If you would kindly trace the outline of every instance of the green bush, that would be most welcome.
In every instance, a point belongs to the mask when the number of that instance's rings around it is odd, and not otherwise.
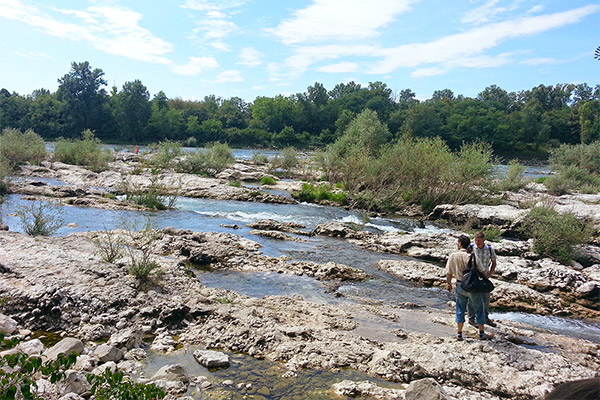
[[[550,177],[544,182],[551,192],[557,194],[562,194],[574,191],[579,191],[593,193],[600,191],[600,140],[589,144],[569,145],[564,144],[552,151],[549,160],[552,169],[557,172],[556,175]]]
[[[152,251],[162,234],[147,218],[143,227],[138,231],[136,222],[130,223],[124,222],[124,226],[129,227],[126,230],[125,246],[129,260],[129,273],[135,277],[142,286],[152,282],[161,276],[160,266],[153,258]]]
[[[57,203],[37,201],[39,202],[32,202],[26,205],[22,205],[17,209],[16,213],[20,220],[23,231],[27,234],[33,236],[50,236],[60,229],[64,223],[63,212],[61,206]]]
[[[498,185],[500,190],[507,191],[516,191],[523,188],[525,186],[525,182],[524,177],[525,167],[518,162],[518,160],[511,160],[508,165],[508,169],[506,174],[503,178],[499,180]]]
[[[240,181],[233,181],[229,183],[230,186],[239,188],[243,186],[242,185]]]
[[[45,159],[46,153],[44,140],[32,130],[28,130],[23,133],[17,129],[11,128],[4,128],[0,137],[0,158],[1,162],[11,169],[18,165],[29,162],[33,164],[38,164]]]
[[[281,154],[273,157],[271,165],[271,169],[282,169],[286,171],[290,171],[298,166],[300,163],[297,151],[291,147],[287,147],[281,150]]]
[[[255,164],[260,165],[264,165],[268,163],[269,161],[267,156],[259,152],[254,152],[252,158],[252,162]]]
[[[293,193],[293,197],[300,201],[305,202],[312,202],[329,201],[342,204],[346,204],[347,197],[346,193],[340,192],[332,192],[332,189],[330,185],[326,184],[317,185],[317,186],[310,184],[303,184],[302,189],[300,192]]]
[[[182,172],[200,174],[205,174],[213,176],[224,170],[234,163],[233,153],[227,144],[216,143],[204,150],[201,150],[189,155],[178,164],[177,169]]]
[[[168,140],[155,144],[150,145],[150,148],[156,151],[152,156],[149,161],[152,166],[163,169],[166,168],[170,168],[174,166],[177,158],[181,157],[183,153],[181,144],[177,142]]]
[[[523,233],[529,237],[533,238],[533,250],[537,253],[557,260],[565,264],[569,264],[572,259],[573,253],[573,246],[589,242],[592,238],[593,230],[587,222],[577,219],[572,213],[560,213],[550,207],[538,206],[531,209],[523,224],[521,229]]]
[[[265,177],[262,177],[260,182],[261,182],[262,185],[274,185],[276,184],[276,180],[274,178],[267,176],[263,176]]]
[[[72,353],[66,357],[63,353],[59,354],[56,360],[51,360],[43,361],[41,357],[34,355],[31,356],[20,352],[9,354],[0,357],[0,399],[5,400],[14,400],[18,399],[31,400],[38,398],[34,395],[33,390],[35,383],[38,379],[43,378],[53,383],[56,383],[64,380],[66,371],[75,363],[77,354]],[[4,333],[0,333],[0,351],[11,349],[20,341],[17,339],[5,339]]]
[[[120,193],[125,195],[126,200],[151,209],[162,210],[171,209],[175,207],[179,190],[179,188],[172,193],[161,183],[162,176],[156,175],[152,175],[150,178],[150,185],[146,187],[138,187],[132,184],[129,180],[123,179],[120,185],[119,190]]]
[[[114,160],[114,155],[112,151],[108,149],[102,149],[100,140],[96,138],[91,130],[86,130],[82,132],[82,139],[72,140],[62,138],[57,141],[54,152],[54,156],[55,160],[64,163],[83,166],[97,172],[108,169],[108,163]]]
[[[152,384],[145,385],[128,380],[121,371],[117,369],[114,373],[107,367],[101,375],[87,374],[86,379],[91,385],[90,391],[96,400],[108,400],[121,399],[125,400],[129,399],[134,400],[156,400],[164,398],[166,394],[162,389]]]
[[[97,248],[97,255],[104,261],[108,263],[113,263],[124,255],[124,243],[123,238],[114,231],[110,231],[105,229],[105,230],[100,232],[93,241]]]

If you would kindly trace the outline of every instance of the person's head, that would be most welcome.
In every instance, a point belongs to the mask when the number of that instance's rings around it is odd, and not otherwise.
[[[484,232],[480,231],[479,231],[475,233],[474,238],[475,243],[478,248],[484,248],[485,236]]]
[[[466,249],[468,249],[470,245],[470,241],[469,237],[465,235],[461,235],[458,239],[458,244],[459,248]]]
[[[587,378],[589,379],[584,379],[565,382],[558,385],[544,397],[544,400],[596,400],[600,398],[600,378]]]

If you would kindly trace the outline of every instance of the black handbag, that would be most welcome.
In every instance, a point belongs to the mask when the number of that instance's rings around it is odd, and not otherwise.
[[[479,292],[488,293],[494,290],[494,286],[492,282],[488,279],[482,276],[478,269],[476,267],[476,262],[474,254],[471,254],[466,268],[463,273],[463,276],[461,282],[461,287],[464,291],[471,292]]]

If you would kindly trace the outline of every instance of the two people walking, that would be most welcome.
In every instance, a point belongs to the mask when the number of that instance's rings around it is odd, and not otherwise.
[[[489,278],[493,273],[496,267],[496,256],[494,250],[489,246],[485,246],[485,236],[482,231],[475,234],[475,246],[471,246],[470,239],[464,235],[460,236],[457,243],[458,251],[449,256],[446,266],[446,280],[448,292],[453,290],[452,279],[456,279],[456,306],[457,340],[463,340],[463,328],[468,312],[469,323],[477,327],[479,331],[479,338],[483,340],[491,339],[494,336],[485,332],[484,325],[497,326],[494,322],[489,319],[489,293],[475,292],[466,292],[461,286],[464,271],[468,263],[472,252],[475,257],[476,268],[484,278]]]

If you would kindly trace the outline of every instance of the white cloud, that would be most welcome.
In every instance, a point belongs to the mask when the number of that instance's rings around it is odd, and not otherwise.
[[[210,42],[210,46],[218,50],[226,52],[232,51],[231,50],[228,45],[225,42],[218,40],[211,43]]]
[[[539,57],[541,58],[533,58],[522,61],[521,64],[532,66],[542,65],[547,64],[557,64],[561,62],[557,60],[552,58],[543,58]]]
[[[581,18],[599,11],[600,6],[592,5],[568,11],[538,16],[522,18],[491,24],[476,28],[457,34],[447,36],[432,42],[401,45],[393,48],[381,49],[377,51],[383,59],[375,65],[372,72],[384,74],[389,73],[400,67],[416,67],[425,64],[432,64],[447,63],[455,59],[480,55],[486,50],[492,49],[507,39],[536,34],[579,21]]]
[[[171,68],[172,71],[177,74],[187,76],[192,76],[197,75],[203,72],[204,70],[218,67],[218,64],[215,58],[209,57],[190,57],[189,62],[184,65],[172,65]]]
[[[296,11],[293,18],[283,21],[276,27],[267,31],[278,37],[284,44],[293,44],[331,40],[349,41],[374,37],[378,35],[380,29],[394,22],[396,16],[409,10],[411,4],[417,0],[381,0],[374,2],[359,0],[344,0],[343,5],[337,0],[314,0],[313,4],[303,9]]]
[[[230,33],[235,31],[239,29],[236,24],[223,18],[218,18],[210,17],[205,19],[200,20],[197,22],[198,28],[194,29],[194,32],[205,32],[203,36],[206,39],[221,39],[227,37]]]
[[[261,64],[264,56],[261,52],[251,47],[246,47],[241,50],[240,55],[240,61],[237,63],[248,67],[255,67]]]
[[[500,0],[490,0],[484,4],[466,13],[461,20],[462,23],[479,25],[494,20],[494,17],[507,11],[507,7],[496,7],[499,1]]]
[[[186,0],[184,4],[179,7],[193,10],[202,11],[221,10],[238,7],[246,3],[246,1],[242,0],[226,0],[214,2],[207,0]]]
[[[244,81],[244,80],[239,70],[226,70],[228,71],[224,71],[217,75],[215,82],[220,83],[236,82],[240,82]]]
[[[337,63],[328,65],[317,68],[317,71],[321,72],[332,73],[343,73],[354,72],[358,70],[358,64],[351,62],[341,62]]]
[[[36,60],[43,59],[51,59],[51,58],[48,54],[41,52],[27,51],[24,50],[20,51],[16,51],[14,52],[16,55],[30,59]]]
[[[24,5],[19,0],[4,0],[0,6],[0,16],[21,21],[49,35],[69,40],[87,42],[98,49],[107,53],[141,61],[164,64],[172,62],[163,56],[174,48],[171,44],[155,36],[149,31],[138,24],[142,17],[141,14],[122,7],[114,6],[91,6],[84,11],[78,10],[66,10],[52,9],[65,18],[69,18],[73,21],[65,21],[53,16],[46,15],[38,8]]]
[[[526,12],[531,13],[536,13],[541,12],[544,8],[544,6],[542,5],[537,5],[532,7]]]

